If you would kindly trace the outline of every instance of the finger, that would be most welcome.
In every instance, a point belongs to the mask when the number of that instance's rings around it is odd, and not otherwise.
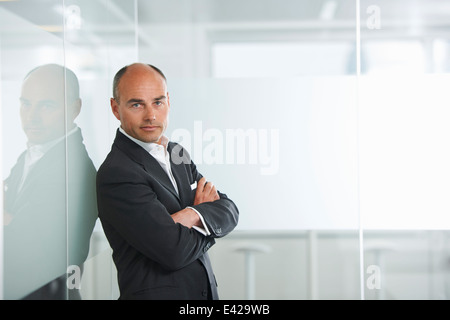
[[[213,194],[217,194],[217,191],[215,185],[211,183],[211,187],[210,192],[211,196]]]
[[[212,189],[214,186],[214,184],[210,181],[209,181],[205,184],[204,189],[204,193],[209,194],[210,194]]]
[[[210,183],[209,181],[208,186],[205,187],[205,197],[207,197],[210,201],[214,201],[219,199],[220,198],[216,189],[215,185],[211,182]]]
[[[196,196],[198,196],[203,192],[204,186],[206,182],[206,178],[202,177],[197,183]]]
[[[214,185],[211,191],[213,195],[215,201],[216,200],[220,199],[218,192],[215,187]]]
[[[198,181],[197,185],[197,189],[203,190],[204,187],[207,182],[205,177],[203,177]]]

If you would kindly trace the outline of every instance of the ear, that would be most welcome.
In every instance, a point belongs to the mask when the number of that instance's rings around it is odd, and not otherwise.
[[[67,119],[68,123],[72,123],[76,119],[80,112],[82,104],[82,100],[79,98],[78,97],[69,107],[69,111]]]
[[[169,92],[167,92],[167,104],[169,109],[170,109],[170,105]]]
[[[113,98],[110,99],[111,109],[113,113],[117,119],[117,120],[121,121],[120,120],[119,106],[117,102],[114,98]]]
[[[76,117],[80,114],[82,102],[80,98],[78,98],[73,104],[72,114],[72,118],[74,121]]]

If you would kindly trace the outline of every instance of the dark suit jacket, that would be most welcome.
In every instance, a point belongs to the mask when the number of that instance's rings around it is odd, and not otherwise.
[[[179,191],[178,195],[164,170],[160,165],[147,151],[124,135],[118,130],[112,149],[97,172],[97,197],[99,216],[106,236],[113,250],[113,259],[117,268],[120,293],[120,299],[185,299],[194,300],[210,298],[218,299],[215,279],[207,251],[215,242],[214,238],[223,237],[234,229],[238,221],[238,210],[234,203],[224,194],[219,193],[221,199],[194,206],[202,215],[212,235],[206,237],[197,231],[175,223],[170,215],[188,206],[193,206],[195,191],[191,189],[191,185],[202,177],[184,149],[177,144],[170,142],[168,146],[169,153],[176,152],[186,160],[179,164],[171,154],[171,166]]]

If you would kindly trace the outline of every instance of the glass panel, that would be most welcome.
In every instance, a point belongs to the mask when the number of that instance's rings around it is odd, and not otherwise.
[[[139,1],[139,28],[151,42],[139,41],[139,55],[142,61],[156,65],[164,71],[168,79],[171,107],[170,125],[167,133],[172,140],[180,142],[190,153],[199,170],[221,190],[237,203],[241,213],[237,230],[221,240],[209,250],[222,299],[240,299],[359,298],[358,220],[356,189],[356,158],[355,7],[344,2],[324,1],[194,1],[188,2],[164,1]],[[162,19],[158,12],[164,12],[166,7],[172,14]],[[289,255],[289,263],[280,264]]]
[[[3,295],[5,299],[67,299],[67,292],[65,282],[67,263],[67,198],[65,127],[66,102],[65,89],[65,72],[60,66],[64,64],[63,40],[49,31],[62,32],[62,18],[53,9],[59,5],[61,1],[48,1],[37,6],[28,0],[21,4],[13,2],[3,3],[0,9],[1,39],[2,91],[2,150],[4,189],[4,282]],[[25,12],[19,9],[25,2],[29,9]],[[48,64],[53,64],[43,68],[35,68]],[[70,99],[77,98],[74,91]]]
[[[116,274],[109,245],[95,216],[93,177],[110,148],[118,123],[110,111],[109,102],[113,74],[122,66],[138,60],[161,67],[168,79],[172,110],[168,136],[186,146],[201,172],[239,205],[241,216],[237,230],[219,241],[210,251],[222,299],[449,299],[448,237],[450,205],[446,196],[450,190],[450,151],[445,140],[450,134],[447,90],[450,68],[449,4],[439,1],[307,1],[197,0],[184,2],[173,0],[131,1],[109,0],[96,1],[54,0],[43,2],[24,0],[0,2],[1,135],[4,218],[2,256],[3,299],[114,299],[118,297]],[[361,42],[356,37],[356,4],[360,4]],[[357,76],[357,57],[361,63],[361,76]]]
[[[114,299],[118,297],[116,273],[112,262],[110,249],[97,218],[95,183],[96,171],[110,149],[112,138],[111,114],[109,104],[112,88],[112,75],[121,67],[137,59],[135,16],[136,3],[112,0],[98,1],[53,1],[40,2],[28,1],[0,2],[0,34],[2,126],[2,170],[4,182],[4,244],[2,248],[3,262],[3,299]]]
[[[135,22],[134,15],[135,5],[133,1],[88,1],[71,0],[64,1],[66,26],[65,35],[66,65],[76,72],[80,82],[81,110],[75,121],[83,136],[83,146],[78,145],[67,158],[69,168],[73,167],[81,172],[69,177],[69,191],[73,198],[69,198],[69,208],[74,210],[81,219],[69,221],[69,235],[76,235],[73,246],[68,248],[71,254],[77,254],[81,248],[85,249],[89,248],[89,254],[83,266],[80,291],[82,299],[118,299],[117,279],[109,245],[98,220],[94,228],[92,219],[97,216],[95,181],[96,171],[110,150],[114,130],[111,124],[113,118],[108,101],[112,95],[112,78],[116,71],[124,65],[135,61],[137,54],[135,43]],[[90,248],[84,243],[90,239]],[[71,285],[74,286],[76,278],[72,278]]]
[[[367,299],[449,299],[448,281],[449,271],[447,246],[445,242],[450,228],[448,195],[450,191],[450,150],[447,139],[450,133],[448,122],[450,116],[447,89],[450,78],[448,73],[449,9],[449,3],[440,1],[419,1],[361,1],[361,77],[359,85],[360,109],[359,127],[360,189],[361,217],[364,229],[365,295]]]

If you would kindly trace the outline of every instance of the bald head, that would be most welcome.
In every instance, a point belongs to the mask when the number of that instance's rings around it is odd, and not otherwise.
[[[66,95],[67,101],[70,103],[79,98],[80,92],[78,79],[74,72],[68,68],[57,64],[45,64],[37,67],[31,70],[25,77],[23,83],[26,84],[32,81],[38,90],[43,90],[48,89],[53,93],[57,92]]]
[[[114,78],[113,83],[113,98],[118,102],[120,98],[120,90],[119,86],[122,79],[125,74],[128,73],[128,75],[133,75],[145,73],[153,74],[162,78],[167,83],[167,79],[161,70],[153,65],[141,63],[133,63],[122,68],[117,72]]]

